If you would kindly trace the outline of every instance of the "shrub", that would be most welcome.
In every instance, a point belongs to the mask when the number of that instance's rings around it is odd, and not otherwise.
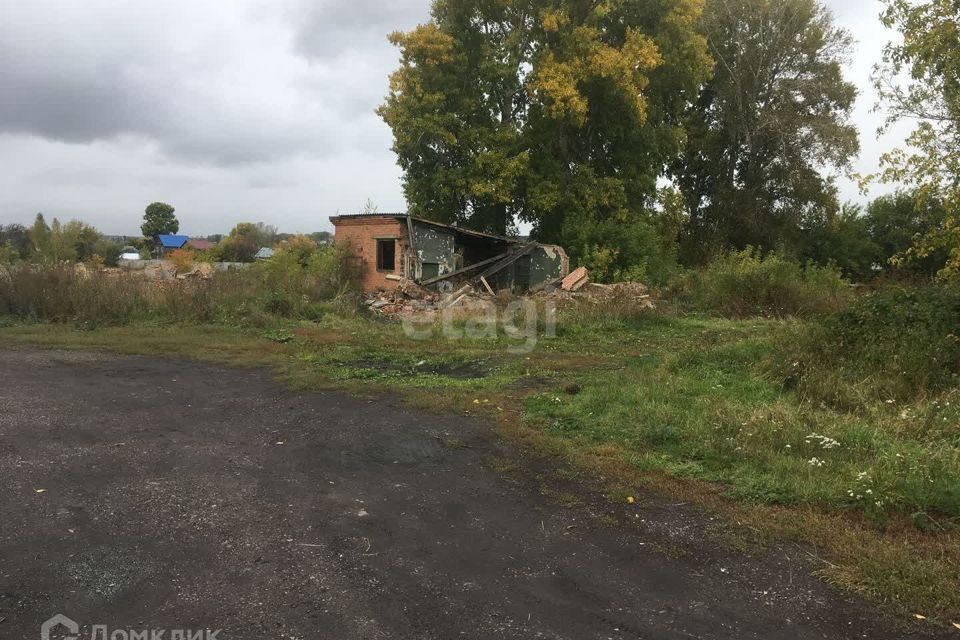
[[[814,322],[787,330],[779,339],[775,354],[768,364],[768,370],[788,388],[793,388],[808,399],[845,409],[863,408],[877,402],[892,404],[920,399],[956,385],[960,364],[960,288],[943,284],[929,284],[917,288],[890,287],[864,297],[847,309],[821,318]]]
[[[318,302],[351,295],[351,286],[342,270],[343,258],[342,250],[335,246],[318,247],[315,243],[297,242],[278,248],[270,260],[255,265],[250,272],[260,281],[264,305],[273,313],[298,316],[309,315],[309,308]]]
[[[804,265],[774,253],[763,256],[753,248],[723,255],[701,270],[681,276],[672,286],[672,296],[680,305],[698,311],[729,317],[751,317],[756,316],[781,317],[810,315],[834,311],[843,307],[851,298],[850,288],[836,269],[808,264]]]
[[[568,221],[563,230],[562,243],[568,248],[575,263],[590,269],[591,279],[596,282],[641,281],[649,284],[663,285],[677,270],[677,256],[676,233],[671,229],[663,229],[645,216],[637,215],[624,220],[610,220],[596,221],[584,220]]]
[[[0,244],[0,265],[9,264],[13,264],[19,261],[20,257],[19,252],[14,247],[10,241]]]
[[[170,253],[167,259],[175,266],[176,273],[180,274],[189,272],[193,268],[196,256],[193,250],[187,248],[175,249]]]

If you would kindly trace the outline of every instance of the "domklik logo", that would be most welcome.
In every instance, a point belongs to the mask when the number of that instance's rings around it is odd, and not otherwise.
[[[59,627],[63,627],[72,635],[62,636],[62,640],[77,640],[77,635],[79,632],[79,624],[61,614],[57,614],[42,624],[40,636],[42,640],[51,640],[51,632]]]

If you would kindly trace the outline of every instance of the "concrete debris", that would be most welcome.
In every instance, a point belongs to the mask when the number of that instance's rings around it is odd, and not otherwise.
[[[380,315],[391,316],[415,315],[438,309],[441,301],[441,296],[408,279],[401,279],[395,290],[375,292],[367,294],[365,303],[371,310]]]
[[[214,273],[214,269],[212,265],[208,263],[202,262],[196,264],[191,271],[176,276],[180,280],[189,279],[210,279]]]
[[[576,292],[583,288],[589,281],[589,274],[587,269],[582,266],[571,273],[562,280],[560,288],[564,291],[571,292]]]
[[[176,279],[176,267],[169,262],[149,264],[143,271],[144,277],[148,280],[156,280],[163,281]]]

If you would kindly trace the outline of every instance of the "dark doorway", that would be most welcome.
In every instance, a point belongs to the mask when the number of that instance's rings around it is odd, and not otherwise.
[[[396,251],[396,241],[392,239],[388,240],[377,240],[377,269],[380,271],[395,271]]]

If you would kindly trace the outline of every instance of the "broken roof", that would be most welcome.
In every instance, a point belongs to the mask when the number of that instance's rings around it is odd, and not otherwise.
[[[346,220],[376,218],[391,218],[399,220],[404,220],[409,218],[414,222],[448,230],[460,234],[476,237],[485,238],[507,243],[516,244],[522,242],[517,238],[513,238],[467,229],[450,224],[443,223],[402,213],[363,213],[361,214],[351,214],[334,216],[330,218],[331,223],[336,226],[341,220]]]

